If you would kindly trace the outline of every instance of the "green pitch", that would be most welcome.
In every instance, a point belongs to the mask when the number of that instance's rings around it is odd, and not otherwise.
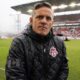
[[[0,80],[5,80],[5,71],[4,68],[5,70],[5,65],[8,52],[12,39],[0,39]]]
[[[67,41],[65,42],[67,50],[67,54],[69,61],[69,73],[68,80],[80,80],[80,40],[69,40],[71,41]],[[3,39],[0,39],[0,80],[5,80],[5,69],[4,71],[5,67],[6,60],[8,53],[8,52],[12,39],[5,39],[7,40]]]
[[[80,80],[80,40],[70,40],[72,41],[68,41],[64,42],[66,43],[67,51],[67,53],[69,61],[69,75],[68,80]]]

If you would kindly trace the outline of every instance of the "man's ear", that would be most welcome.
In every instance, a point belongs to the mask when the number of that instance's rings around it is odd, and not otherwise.
[[[52,22],[52,26],[54,23],[54,19]]]
[[[30,24],[32,24],[32,20],[33,22],[32,17],[30,17],[29,22],[30,20]]]

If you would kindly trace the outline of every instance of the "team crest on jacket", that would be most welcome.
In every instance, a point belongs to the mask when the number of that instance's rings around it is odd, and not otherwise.
[[[58,53],[58,52],[55,47],[51,47],[50,50],[49,54],[53,57],[56,57]]]

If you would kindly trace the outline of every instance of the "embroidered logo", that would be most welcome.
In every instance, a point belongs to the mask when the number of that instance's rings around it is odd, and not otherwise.
[[[55,47],[51,47],[50,50],[49,54],[53,57],[56,57],[58,53],[58,52]]]

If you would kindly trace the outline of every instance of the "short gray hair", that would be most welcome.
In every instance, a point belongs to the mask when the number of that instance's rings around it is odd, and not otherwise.
[[[33,10],[40,9],[38,8],[44,7],[51,8],[52,6],[50,3],[46,2],[42,2],[40,3],[36,3],[34,6]]]
[[[52,9],[52,5],[48,2],[38,2],[40,3],[36,3],[33,8],[32,17],[34,15],[34,11],[40,8],[45,7]]]

